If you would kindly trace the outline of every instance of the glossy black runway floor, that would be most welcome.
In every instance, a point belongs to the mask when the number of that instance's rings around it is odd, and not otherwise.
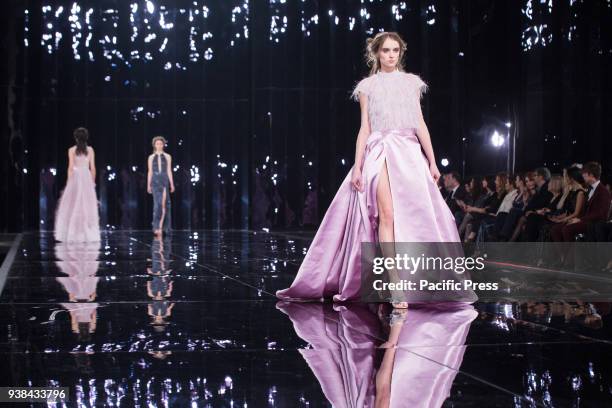
[[[64,406],[217,407],[410,407],[612,407],[612,338],[610,304],[480,304],[458,307],[412,307],[404,314],[380,305],[279,303],[272,293],[291,284],[313,233],[275,233],[244,231],[177,232],[163,240],[154,240],[149,232],[118,232],[105,233],[101,245],[56,245],[50,234],[23,233],[0,296],[2,386],[70,386],[71,400]],[[386,347],[391,341],[399,347]]]

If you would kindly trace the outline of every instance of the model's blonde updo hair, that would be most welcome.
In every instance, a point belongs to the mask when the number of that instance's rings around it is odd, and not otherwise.
[[[380,62],[378,58],[378,53],[383,44],[386,39],[391,39],[397,42],[400,47],[399,58],[396,66],[399,71],[404,71],[404,59],[406,48],[407,50],[406,43],[397,32],[380,32],[373,37],[366,40],[366,47],[365,56],[367,65],[370,67],[370,75],[377,73],[380,69]]]

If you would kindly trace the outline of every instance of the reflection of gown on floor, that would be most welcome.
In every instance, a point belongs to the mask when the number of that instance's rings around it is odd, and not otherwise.
[[[296,332],[310,347],[299,351],[319,381],[324,394],[334,407],[373,407],[376,396],[375,384],[378,346],[385,340],[378,317],[362,304],[351,304],[346,307],[339,307],[335,312],[330,304],[308,304],[280,302],[276,306],[290,317]],[[471,322],[476,318],[477,313],[471,305],[426,305],[409,309],[398,342],[391,375],[390,408],[410,407],[415,408],[439,408],[448,397],[465,352],[465,343]]]
[[[64,243],[56,245],[55,250],[56,257],[59,259],[56,263],[59,268],[68,277],[60,277],[56,278],[58,282],[62,284],[67,293],[73,297],[77,301],[74,303],[60,303],[64,308],[69,311],[72,317],[78,323],[91,323],[93,318],[93,312],[99,307],[98,303],[90,302],[91,296],[96,293],[98,283],[99,279],[96,275],[99,265],[98,257],[99,255],[99,243],[90,243],[68,244]]]
[[[395,242],[460,242],[454,219],[429,171],[429,164],[423,153],[415,130],[422,119],[420,98],[427,85],[416,75],[397,71],[392,73],[380,72],[361,81],[355,89],[354,94],[363,93],[367,95],[371,133],[367,139],[362,168],[364,192],[354,192],[350,184],[352,168],[347,174],[324,217],[295,279],[290,288],[277,292],[277,296],[283,299],[307,299],[316,300],[332,297],[337,301],[357,299],[360,287],[360,242],[376,242],[378,219],[376,197],[378,177],[385,162],[388,170],[394,213]]]
[[[87,301],[96,290],[99,279],[96,275],[99,265],[98,257],[99,255],[99,243],[87,243],[71,244],[62,243],[55,246],[55,255],[59,259],[56,263],[59,268],[68,277],[58,277],[57,281],[61,283],[69,294],[79,301]]]
[[[100,240],[98,204],[95,187],[89,167],[90,158],[92,153],[88,151],[88,155],[76,155],[71,177],[67,182],[58,204],[55,221],[55,239],[63,242],[94,242]]]

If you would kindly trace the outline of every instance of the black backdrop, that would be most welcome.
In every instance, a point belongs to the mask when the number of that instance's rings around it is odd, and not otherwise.
[[[290,0],[140,1],[8,1],[2,19],[2,46],[6,61],[2,68],[3,138],[1,228],[7,230],[51,227],[56,201],[65,182],[66,154],[74,127],[87,126],[97,153],[98,185],[102,223],[110,228],[148,228],[152,203],[145,191],[145,162],[152,136],[162,134],[169,140],[167,151],[174,156],[177,191],[172,198],[175,228],[286,228],[316,225],[352,163],[359,120],[358,104],[348,100],[351,87],[368,72],[362,57],[365,38],[382,29],[399,31],[408,43],[406,70],[420,74],[431,87],[422,104],[438,160],[448,158],[451,168],[465,175],[490,173],[507,169],[507,144],[497,149],[488,142],[494,130],[516,137],[516,171],[546,165],[557,172],[567,163],[597,159],[610,171],[612,112],[610,97],[612,64],[612,5],[610,1],[338,1]]]

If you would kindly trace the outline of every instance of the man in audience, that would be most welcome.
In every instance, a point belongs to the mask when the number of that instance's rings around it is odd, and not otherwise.
[[[587,199],[586,209],[583,215],[569,220],[565,226],[561,229],[555,230],[552,234],[552,240],[569,242],[574,241],[576,234],[585,233],[591,224],[601,221],[605,221],[607,219],[610,207],[611,197],[610,191],[600,182],[601,172],[601,165],[596,162],[587,162],[582,169],[582,175],[589,188]]]
[[[457,203],[457,200],[462,200],[466,202],[468,195],[462,185],[459,173],[455,171],[452,172],[448,173],[444,176],[444,186],[447,192],[445,199],[448,206],[455,218],[457,225],[459,225],[465,213]]]
[[[527,204],[524,210],[526,215],[539,209],[541,209],[547,206],[551,200],[552,194],[548,189],[548,183],[551,177],[551,174],[548,168],[544,167],[538,167],[535,171],[536,192]]]

